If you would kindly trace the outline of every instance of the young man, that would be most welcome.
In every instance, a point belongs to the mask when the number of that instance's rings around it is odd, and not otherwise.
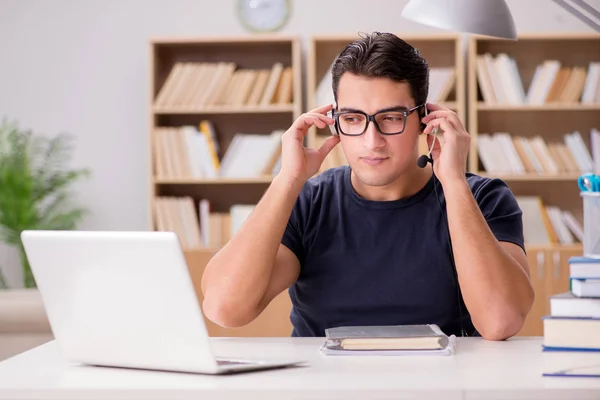
[[[282,168],[241,229],[208,263],[203,277],[204,311],[209,319],[225,327],[243,326],[256,318],[276,295],[289,288],[292,304],[293,336],[323,336],[326,327],[437,323],[446,334],[480,335],[489,340],[502,340],[518,333],[532,305],[534,296],[524,249],[521,212],[509,188],[501,180],[484,178],[465,172],[470,137],[454,112],[437,105],[425,104],[428,91],[428,65],[416,49],[392,34],[376,33],[350,43],[339,56],[333,68],[334,118],[327,116],[333,105],[325,105],[300,116],[282,137]],[[444,145],[428,136],[433,166],[418,167],[418,137],[430,133],[436,127],[442,131]],[[337,130],[319,149],[304,148],[303,141],[308,129],[314,125],[323,128],[334,125]],[[326,155],[340,143],[350,166],[331,169],[314,177]]]

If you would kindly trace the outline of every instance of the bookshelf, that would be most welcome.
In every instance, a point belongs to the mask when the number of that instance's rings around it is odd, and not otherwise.
[[[149,192],[151,229],[173,231],[178,235],[201,304],[200,280],[205,266],[216,251],[226,243],[262,196],[277,171],[280,159],[280,136],[302,112],[302,86],[301,43],[298,37],[278,35],[254,35],[234,37],[158,38],[150,41],[150,129],[149,148],[151,164]],[[289,336],[292,328],[288,317],[291,305],[287,293],[281,293],[257,320],[240,329],[224,329],[205,319],[211,336]]]
[[[455,111],[466,125],[466,114],[465,71],[463,49],[460,36],[452,34],[426,35],[397,35],[420,50],[431,68],[430,79],[430,97],[427,101],[438,103]],[[348,43],[359,38],[358,35],[318,35],[310,37],[309,44],[307,66],[307,106],[308,110],[333,101],[333,94],[331,88],[331,66],[336,57]],[[319,173],[326,169],[346,163],[340,146],[337,147],[330,153],[323,164]],[[313,127],[309,133],[307,142],[310,147],[317,147],[330,133],[328,128],[324,129]],[[421,152],[427,152],[426,142],[424,138],[419,143]]]
[[[506,181],[520,201],[525,217],[527,250],[536,296],[536,302],[521,335],[542,335],[541,317],[549,312],[549,295],[568,290],[568,258],[583,251],[575,230],[583,224],[583,207],[576,181],[581,172],[600,172],[600,78],[600,34],[547,34],[523,35],[515,42],[485,37],[473,37],[467,42],[466,57],[460,35],[442,34],[438,35],[399,35],[423,53],[434,73],[432,93],[446,92],[441,99],[427,99],[455,110],[471,134],[468,170],[486,176],[500,177]],[[206,263],[237,229],[270,184],[279,162],[279,136],[303,111],[303,81],[300,39],[293,36],[254,35],[235,37],[161,38],[150,41],[149,151],[151,163],[149,188],[150,218],[153,230],[173,230],[179,235],[188,265],[201,303],[200,279]],[[306,110],[333,101],[328,70],[338,53],[358,35],[311,36],[308,43],[306,83]],[[212,336],[290,336],[289,297],[283,292],[256,321],[241,329],[225,329],[205,321]],[[328,157],[319,171],[345,163],[339,145]],[[316,147],[330,132],[312,127],[307,138],[307,145]],[[450,86],[443,76],[450,68],[454,73]],[[426,153],[426,144],[422,139],[419,152]]]
[[[520,335],[539,335],[543,334],[541,317],[549,313],[549,296],[569,290],[568,257],[582,254],[581,233],[583,222],[583,204],[577,184],[578,175],[585,172],[600,172],[600,34],[531,34],[520,36],[516,41],[474,36],[468,41],[468,128],[472,139],[469,157],[469,171],[486,176],[497,177],[506,181],[517,198],[524,214],[525,238],[533,284],[536,292],[536,302]]]

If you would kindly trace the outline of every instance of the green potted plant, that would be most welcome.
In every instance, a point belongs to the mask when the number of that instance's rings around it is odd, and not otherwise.
[[[0,125],[0,240],[18,249],[22,266],[25,288],[35,288],[36,284],[27,259],[20,236],[23,230],[68,230],[75,229],[77,224],[88,211],[84,208],[73,204],[69,191],[71,185],[81,178],[89,176],[88,169],[70,169],[68,164],[72,155],[73,139],[70,135],[62,133],[55,136],[49,137],[34,134],[31,130],[21,129],[17,123],[4,119]],[[1,278],[1,284],[6,282]]]

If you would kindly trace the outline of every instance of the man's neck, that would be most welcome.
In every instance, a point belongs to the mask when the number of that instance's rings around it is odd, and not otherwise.
[[[376,187],[364,185],[358,180],[353,172],[351,174],[351,182],[354,189],[362,198],[374,201],[392,201],[410,197],[420,191],[427,183],[431,177],[432,173],[431,165],[424,168],[417,167],[409,169],[393,182],[385,186]]]

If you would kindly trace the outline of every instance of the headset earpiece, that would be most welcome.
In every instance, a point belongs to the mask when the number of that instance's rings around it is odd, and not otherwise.
[[[334,117],[333,114],[333,110],[332,110],[327,113],[327,116],[333,119],[334,119],[334,123],[331,125],[329,125],[329,129],[330,129],[332,135],[338,136],[339,134],[337,123],[337,121]]]
[[[337,122],[334,121],[334,124],[330,125],[329,126],[330,132],[331,130],[332,135],[338,136],[339,135],[337,127]]]

